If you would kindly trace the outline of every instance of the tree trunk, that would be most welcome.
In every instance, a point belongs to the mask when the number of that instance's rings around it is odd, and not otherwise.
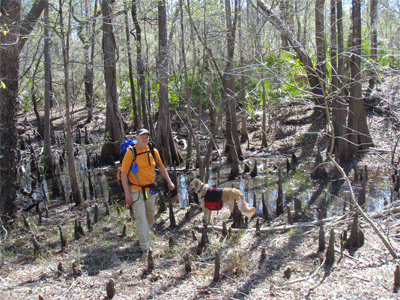
[[[336,26],[337,22],[336,9],[336,0],[330,0],[330,13],[331,45],[331,53],[330,51],[331,60],[330,58],[332,72],[331,85],[331,91],[333,92],[337,91],[337,85],[338,87],[337,80],[337,31]]]
[[[62,0],[60,0],[59,5],[59,18],[61,34],[62,46],[63,57],[64,71],[64,82],[66,109],[66,118],[67,140],[67,157],[69,174],[70,182],[71,182],[72,196],[75,205],[80,205],[83,201],[80,192],[78,180],[75,167],[73,147],[72,140],[71,128],[70,109],[70,90],[69,67],[70,62],[69,59],[69,55],[70,31],[65,33],[64,30],[62,3]],[[69,15],[68,24],[67,28],[71,28],[71,12]],[[70,0],[69,5],[70,13],[72,8],[72,0]]]
[[[87,122],[90,123],[93,117],[94,93],[94,74],[93,70],[94,66],[94,56],[96,32],[96,23],[97,17],[93,19],[92,30],[90,37],[90,43],[91,43],[90,47],[91,51],[89,59],[85,66],[85,87],[86,107],[88,111],[88,115]],[[97,15],[97,7],[99,1],[95,0],[94,7],[94,13],[96,17]],[[89,25],[87,27],[88,33],[90,30]]]
[[[189,87],[189,83],[187,63],[186,57],[185,46],[185,34],[183,8],[183,0],[179,0],[180,17],[181,33],[181,48],[182,58],[184,69],[185,91],[187,101],[186,106],[186,113],[187,125],[189,130],[188,137],[188,142],[186,162],[186,169],[190,168],[190,160],[192,153],[192,142],[193,140],[196,144],[198,140],[194,141],[194,130],[192,125],[191,114],[191,105],[192,93]],[[188,0],[188,11],[190,14],[190,3]],[[196,66],[194,62],[193,73],[194,77],[195,72],[194,71]],[[193,39],[193,30],[190,31],[192,32],[191,36]],[[192,82],[194,82],[193,77]],[[197,144],[196,148],[199,146]],[[194,39],[193,40],[194,43]]]
[[[237,129],[236,109],[235,88],[234,61],[235,39],[236,27],[238,15],[238,1],[235,0],[235,12],[234,19],[232,22],[231,13],[231,6],[229,0],[225,0],[226,23],[227,31],[227,65],[223,76],[224,94],[224,98],[227,104],[227,112],[229,115],[226,122],[228,122],[226,135],[227,143],[227,149],[229,158],[232,162],[230,178],[235,178],[239,173],[239,158],[243,157],[240,145],[240,141]]]
[[[124,1],[124,5],[125,11],[124,10],[125,20],[125,27],[126,37],[127,49],[128,69],[130,82],[131,94],[132,103],[133,125],[133,129],[135,130],[139,129],[140,125],[138,122],[138,112],[136,103],[135,88],[133,72],[132,58],[131,51],[129,27],[128,14],[126,3]]]
[[[106,119],[105,138],[112,142],[122,142],[125,136],[123,128],[123,121],[120,112],[117,93],[116,63],[115,56],[115,40],[113,32],[112,19],[112,10],[110,0],[102,0],[103,24],[103,44],[104,66],[104,73],[106,88]]]
[[[362,95],[362,91],[360,71],[361,61],[361,0],[352,0],[352,36],[351,59],[350,63],[351,69],[351,80],[349,103],[349,124],[350,134],[350,153],[356,155],[359,150],[365,150],[374,145],[368,128]]]
[[[241,88],[240,92],[241,112],[241,138],[240,142],[242,143],[248,140],[247,119],[247,112],[246,89],[246,78],[245,73],[243,48],[241,46],[239,51],[241,71],[240,70],[241,78]],[[239,24],[238,22],[239,30],[239,44],[241,45],[243,44],[242,33],[242,23],[241,14],[239,14]]]
[[[142,122],[143,117],[143,125],[145,128],[149,128],[149,124],[148,119],[146,105],[146,95],[145,74],[143,61],[142,54],[142,44],[141,29],[140,25],[138,21],[137,12],[137,0],[132,0],[132,8],[131,12],[134,25],[136,33],[136,42],[137,62],[138,84],[138,125],[139,127]],[[142,112],[140,115],[140,110]]]
[[[325,85],[326,69],[326,49],[325,44],[324,21],[324,6],[325,0],[316,0],[315,5],[315,31],[316,39],[317,59],[317,63],[316,68],[317,74],[319,81],[319,83],[324,90]],[[322,97],[317,101],[321,106],[324,103]],[[317,95],[314,96],[318,97]]]
[[[47,3],[47,0],[35,0],[30,10],[24,19],[21,23],[20,30],[20,35],[24,38],[20,38],[18,41],[19,51],[21,51],[25,44],[27,40],[27,38],[30,34],[44,9]]]
[[[170,119],[168,89],[168,75],[169,71],[168,66],[169,57],[168,52],[167,29],[167,21],[166,4],[165,0],[158,0],[158,17],[159,39],[159,55],[157,65],[157,70],[159,85],[159,115],[156,133],[156,141],[162,157],[165,162],[170,165],[174,164],[179,165],[182,160],[177,150],[173,139]]]
[[[349,149],[349,144],[346,138],[348,132],[347,125],[347,119],[348,111],[346,98],[344,88],[344,50],[343,23],[342,0],[336,0],[337,27],[338,45],[337,75],[337,95],[333,101],[333,125],[335,137],[335,159],[342,164],[350,162],[352,158]]]
[[[51,151],[51,133],[50,106],[52,94],[51,85],[51,73],[50,50],[49,23],[49,5],[47,4],[45,8],[45,26],[44,33],[45,37],[44,42],[45,71],[45,97],[44,122],[44,166],[45,176],[48,177],[53,176],[55,172],[55,167]]]
[[[264,148],[268,146],[267,140],[266,129],[266,93],[265,84],[266,84],[265,80],[263,80],[261,81],[262,87],[262,102],[263,100],[262,109],[262,139],[261,148]],[[262,69],[261,74],[262,78],[264,78],[263,74],[264,74],[263,70]]]
[[[377,58],[377,49],[378,45],[377,40],[378,15],[378,0],[371,0],[370,3],[370,11],[371,33],[371,60],[374,65],[372,67],[374,69]],[[371,93],[375,86],[375,82],[376,78],[373,74],[369,80],[368,95],[368,97]],[[374,74],[375,72],[371,73]]]
[[[0,171],[0,217],[4,225],[14,222],[15,215],[17,210],[15,202],[17,198],[17,191],[18,187],[17,182],[18,153],[17,148],[18,143],[17,124],[17,104],[19,69],[19,53],[18,42],[20,38],[20,24],[21,0],[0,1],[0,21],[1,26],[6,26],[8,30],[6,34],[0,34],[0,111]]]
[[[288,25],[290,30],[293,32],[293,20],[292,1],[284,0],[279,1],[280,18]],[[290,46],[287,37],[283,34],[281,34],[281,45],[282,49],[287,50],[288,50]]]

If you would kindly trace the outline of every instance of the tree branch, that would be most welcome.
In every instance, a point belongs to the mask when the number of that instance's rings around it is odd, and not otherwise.
[[[35,0],[30,10],[23,21],[21,23],[20,33],[22,37],[22,38],[19,39],[18,48],[19,46],[19,51],[20,53],[25,44],[36,23],[44,9],[46,5],[47,1],[45,0]]]

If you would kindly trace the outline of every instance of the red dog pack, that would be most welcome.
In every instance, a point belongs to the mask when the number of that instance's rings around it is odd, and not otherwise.
[[[221,210],[222,206],[222,189],[211,188],[207,190],[206,193],[204,200],[205,207],[212,211],[217,210]]]

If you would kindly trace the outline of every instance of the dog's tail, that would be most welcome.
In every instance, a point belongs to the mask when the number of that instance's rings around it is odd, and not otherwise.
[[[247,202],[244,200],[243,195],[241,198],[240,196],[237,200],[238,207],[242,213],[246,215],[246,216],[250,218],[256,214],[257,210],[255,207],[249,207]]]

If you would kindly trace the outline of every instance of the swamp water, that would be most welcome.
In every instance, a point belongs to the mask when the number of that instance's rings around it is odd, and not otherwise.
[[[289,205],[293,211],[293,198],[301,199],[303,211],[314,219],[317,219],[317,210],[326,206],[327,217],[342,215],[344,211],[349,209],[351,203],[350,192],[344,183],[337,194],[333,196],[331,183],[323,184],[312,180],[308,171],[300,167],[296,170],[291,170],[288,174],[281,172],[284,206]],[[230,170],[227,166],[220,168],[215,165],[212,169],[220,172],[211,172],[207,183],[213,187],[234,187],[241,190],[250,206],[257,207],[258,214],[263,214],[262,197],[266,203],[271,217],[275,217],[276,207],[276,200],[278,196],[278,170],[272,167],[273,163],[263,163],[258,164],[258,175],[253,178],[248,174],[242,174],[232,181],[227,180]],[[96,156],[88,153],[93,153],[91,149],[81,145],[75,157],[76,168],[78,179],[84,200],[89,198],[91,194],[89,187],[89,176],[94,192],[94,197],[103,201],[110,199],[116,200],[121,198],[122,191],[116,178],[117,166],[94,167]],[[366,199],[365,208],[367,212],[380,211],[391,198],[391,183],[387,172],[382,170],[372,172],[366,187]],[[21,168],[25,172],[20,172],[19,179],[20,187],[32,193],[32,198],[36,200],[57,201],[52,195],[51,181],[42,180],[35,185],[31,185],[37,174],[31,173],[30,165],[33,157],[27,151],[21,158]],[[180,207],[185,209],[189,204],[189,196],[187,188],[190,180],[196,172],[177,171],[177,183]],[[64,187],[65,198],[68,203],[71,190],[67,164],[65,162],[63,170],[57,173],[58,179]],[[361,189],[361,184],[357,183],[353,186],[356,198]]]

